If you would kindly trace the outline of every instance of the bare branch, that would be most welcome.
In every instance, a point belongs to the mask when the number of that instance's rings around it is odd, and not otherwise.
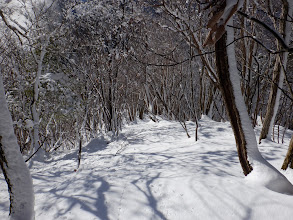
[[[289,47],[286,43],[282,36],[276,31],[263,22],[254,17],[251,16],[244,13],[245,12],[238,11],[239,14],[250,20],[255,22],[263,27],[271,33],[278,41],[284,49],[285,50],[281,52],[293,52],[293,48]]]
[[[5,16],[2,10],[0,8],[0,15],[6,26],[16,34],[22,44],[22,42],[20,36],[24,37],[28,39],[28,37],[15,27],[11,25],[10,25]]]

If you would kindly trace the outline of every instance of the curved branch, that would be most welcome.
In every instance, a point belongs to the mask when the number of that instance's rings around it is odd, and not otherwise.
[[[21,36],[27,38],[28,40],[28,37],[15,27],[9,24],[9,23],[4,15],[3,11],[0,9],[0,16],[4,22],[6,26],[16,34],[20,40],[21,42],[20,36],[21,34]]]
[[[286,43],[282,36],[276,31],[263,22],[254,17],[251,16],[241,11],[238,11],[238,15],[239,14],[250,20],[255,22],[263,27],[271,33],[278,41],[284,49],[286,51],[281,51],[284,52],[293,52],[293,48],[289,47]]]

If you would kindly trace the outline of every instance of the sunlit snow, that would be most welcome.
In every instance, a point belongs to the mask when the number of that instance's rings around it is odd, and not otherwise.
[[[194,134],[195,124],[191,122],[186,123],[193,138],[188,139],[179,123],[161,120],[157,123],[150,120],[141,121],[124,127],[123,131],[117,139],[110,139],[106,137],[100,137],[91,141],[88,145],[83,148],[81,167],[75,172],[77,164],[77,149],[64,153],[55,153],[43,163],[35,162],[30,166],[35,188],[35,203],[36,219],[53,220],[57,219],[84,220],[102,219],[121,220],[180,219],[184,220],[209,219],[235,220],[240,219],[290,219],[293,214],[292,203],[292,196],[275,192],[245,179],[238,160],[233,133],[229,123],[214,122],[207,117],[200,120],[199,137],[199,142],[194,142]],[[289,142],[291,133],[286,133],[285,144],[278,144],[265,140],[260,147],[263,156],[279,170],[283,161]],[[9,211],[9,199],[5,182],[2,175],[0,186],[0,219],[6,219]],[[292,183],[293,177],[293,172],[289,170],[284,174]]]

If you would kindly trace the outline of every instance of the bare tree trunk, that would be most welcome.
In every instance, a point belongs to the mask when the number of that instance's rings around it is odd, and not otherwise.
[[[37,64],[37,71],[34,83],[34,90],[33,102],[31,108],[32,115],[34,124],[33,133],[33,149],[31,149],[31,153],[36,152],[37,149],[39,149],[40,142],[39,137],[39,125],[40,121],[39,117],[39,113],[37,109],[37,104],[39,97],[39,92],[40,78],[42,73],[43,67],[43,61],[46,53],[46,49],[48,45],[49,41],[49,38],[46,38],[44,43],[41,46],[41,52],[38,59],[35,51],[32,51],[34,58]]]
[[[275,63],[274,69],[273,72],[273,81],[271,85],[271,88],[268,103],[264,120],[263,125],[259,139],[259,143],[261,143],[261,140],[267,138],[267,136],[271,137],[270,133],[268,132],[272,132],[272,128],[274,124],[274,121],[276,112],[275,108],[276,104],[279,104],[279,101],[277,99],[278,85],[281,79],[282,78],[283,79],[284,77],[281,77],[281,66],[280,62],[281,62],[278,58]]]
[[[237,109],[233,88],[230,76],[227,51],[226,44],[227,38],[227,34],[225,34],[215,43],[216,56],[216,60],[217,74],[219,82],[219,86],[223,97],[226,108],[234,134],[236,142],[239,159],[244,173],[244,175],[248,175],[252,170],[252,168],[248,160],[247,155],[247,147],[246,138],[244,133],[240,116],[238,108]]]
[[[292,164],[293,160],[293,135],[292,135],[288,150],[284,161],[282,167],[283,170],[286,170],[288,167],[290,163],[290,168],[292,168],[293,170],[293,162]]]
[[[258,149],[255,135],[240,88],[240,80],[237,67],[235,51],[235,47],[233,43],[234,37],[234,30],[232,26],[232,21],[228,21],[228,26],[225,33],[216,44],[216,64],[218,71],[218,79],[226,107],[227,113],[230,118],[230,122],[233,130],[240,162],[244,173],[246,175],[252,171],[252,165],[255,171],[247,177],[252,178],[251,180],[259,183],[274,191],[289,194],[293,194],[293,186],[284,175],[283,175],[274,167],[263,158]],[[255,180],[255,175],[258,175],[258,180]],[[226,45],[231,45],[227,47]]]
[[[32,179],[29,170],[24,161],[19,148],[16,137],[14,133],[13,125],[11,116],[6,103],[5,94],[3,85],[2,77],[0,73],[0,164],[8,186],[8,190],[10,195],[10,219],[15,220],[34,220],[34,197]]]
[[[268,134],[271,139],[271,133],[275,122],[275,118],[278,110],[280,97],[281,95],[281,91],[278,87],[282,89],[285,75],[285,71],[284,68],[286,68],[288,57],[288,52],[284,52],[280,57],[277,57],[273,73],[273,79],[271,87],[267,109],[264,121],[262,130],[259,139],[259,143],[263,139],[267,138]],[[282,19],[283,17],[280,33],[283,33],[284,38],[287,45],[289,45],[291,37],[291,23],[290,21],[292,17],[293,12],[292,3],[290,7],[289,1],[283,0],[283,6]]]

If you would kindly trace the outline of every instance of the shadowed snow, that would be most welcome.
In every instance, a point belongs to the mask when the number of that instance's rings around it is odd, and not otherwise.
[[[103,137],[92,140],[83,150],[80,170],[74,172],[77,162],[77,150],[60,154],[52,155],[51,159],[41,163],[35,161],[31,171],[34,180],[36,201],[36,219],[56,220],[54,219],[87,220],[99,219],[104,220],[119,220],[182,219],[186,220],[203,219],[207,220],[221,219],[225,220],[250,219],[290,219],[293,213],[291,196],[274,192],[261,185],[252,182],[248,183],[243,174],[239,163],[233,134],[229,123],[217,123],[204,116],[200,123],[198,143],[194,141],[195,124],[191,122],[186,123],[192,138],[188,139],[179,123],[162,120],[158,123],[151,121],[139,121],[135,124],[125,126],[121,134],[117,139],[110,141]],[[268,142],[263,143],[260,150],[265,159],[269,159],[270,163],[279,168],[285,155],[289,141],[287,137],[284,145]],[[8,196],[6,192],[5,183],[2,176],[0,186],[0,219],[6,219],[8,212]],[[293,180],[292,170],[288,170],[285,174],[288,179]]]

